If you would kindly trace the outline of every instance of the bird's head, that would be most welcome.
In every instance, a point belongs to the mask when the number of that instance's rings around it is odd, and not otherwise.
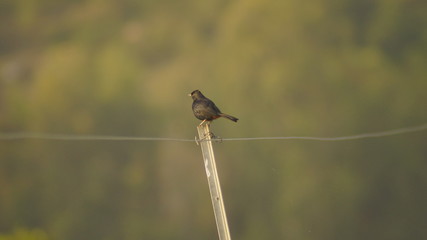
[[[204,96],[199,90],[195,90],[189,94],[187,95],[190,96],[191,96],[193,100],[200,99],[198,98],[203,98]]]

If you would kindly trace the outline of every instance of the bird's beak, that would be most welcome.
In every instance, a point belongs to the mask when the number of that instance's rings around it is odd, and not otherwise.
[[[186,96],[188,96],[192,97],[191,96],[191,93]]]

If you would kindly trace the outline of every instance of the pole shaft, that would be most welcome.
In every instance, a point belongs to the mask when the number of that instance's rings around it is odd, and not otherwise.
[[[220,186],[220,183],[217,171],[210,133],[209,124],[204,124],[197,127],[199,138],[205,141],[200,141],[200,144],[203,156],[206,173],[209,186],[212,203],[219,236],[219,240],[231,240],[226,214],[224,203]]]

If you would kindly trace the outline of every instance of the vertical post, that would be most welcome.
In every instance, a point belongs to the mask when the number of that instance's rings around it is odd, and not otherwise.
[[[209,186],[212,203],[219,236],[219,240],[231,240],[229,231],[224,203],[221,191],[219,179],[217,171],[213,149],[211,139],[209,124],[204,124],[197,127],[199,138],[203,140],[200,142],[205,168]]]

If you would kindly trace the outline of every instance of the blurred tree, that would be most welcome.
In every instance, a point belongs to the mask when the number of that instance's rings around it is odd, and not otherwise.
[[[47,240],[49,239],[46,234],[46,233],[40,230],[36,229],[32,230],[22,229],[15,229],[13,233],[6,235],[4,234],[0,235],[0,240]]]

